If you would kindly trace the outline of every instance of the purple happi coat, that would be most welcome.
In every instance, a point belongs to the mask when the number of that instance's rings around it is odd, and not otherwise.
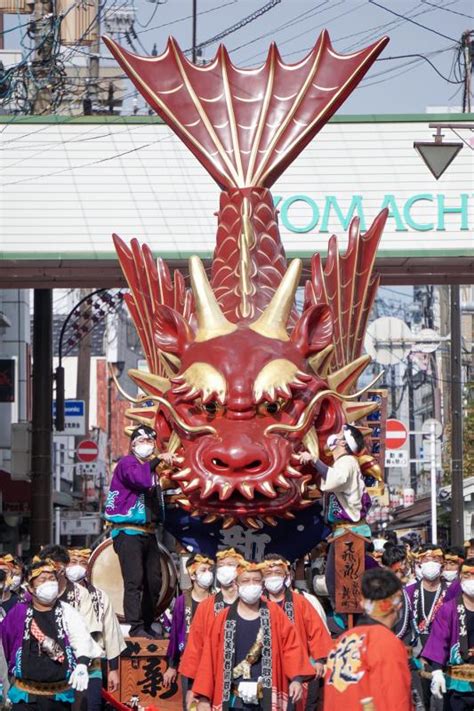
[[[0,624],[0,634],[3,647],[8,668],[9,674],[18,678],[22,678],[22,668],[21,663],[22,647],[28,610],[30,606],[29,604],[20,602],[15,605]],[[66,633],[65,632],[64,640],[68,661],[72,661],[71,660],[67,650],[71,650],[70,643]]]
[[[141,462],[133,455],[127,455],[118,462],[113,474],[105,504],[105,519],[116,524],[125,524],[142,525],[147,523],[145,501],[145,494],[154,484],[154,479],[149,462]]]
[[[439,610],[432,625],[430,634],[422,652],[422,657],[427,659],[439,668],[447,665],[454,666],[465,664],[467,656],[467,649],[462,650],[462,638],[466,637],[466,648],[467,644],[466,630],[461,636],[461,621],[463,604],[461,596],[444,603]],[[447,673],[446,678],[446,688],[465,693],[472,693],[474,689],[474,683],[451,678]]]
[[[188,634],[191,621],[191,609],[190,604],[186,604],[187,602],[191,603],[189,594],[183,593],[176,599],[172,615],[171,628],[167,652],[168,664],[174,668],[177,668],[181,656],[183,652]]]
[[[426,627],[424,619],[420,622],[417,618],[417,607],[416,600],[417,596],[416,591],[419,590],[418,595],[421,595],[421,580],[404,587],[409,600],[412,613],[413,624],[416,631],[420,634],[425,635],[429,633],[432,624],[442,605],[446,599],[446,591],[447,589],[445,584],[441,583],[442,587],[441,593],[433,611],[432,612],[430,620],[430,624]]]

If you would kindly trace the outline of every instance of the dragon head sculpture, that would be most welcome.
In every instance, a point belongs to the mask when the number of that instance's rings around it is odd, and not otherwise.
[[[335,236],[331,238],[325,267],[317,254],[313,258],[301,314],[295,308],[295,292],[301,281],[302,263],[298,258],[287,264],[269,187],[306,145],[357,84],[386,43],[385,38],[361,52],[345,56],[336,54],[324,32],[311,53],[297,65],[284,65],[274,44],[264,65],[252,71],[235,68],[222,46],[211,64],[199,68],[187,61],[172,39],[161,57],[140,59],[106,38],[108,46],[144,96],[203,164],[222,189],[216,243],[210,280],[199,257],[189,259],[190,290],[178,271],[173,280],[165,262],[154,259],[150,249],[133,239],[130,248],[114,234],[116,250],[131,291],[126,298],[148,361],[149,372],[134,370],[128,374],[144,392],[128,413],[133,422],[153,423],[163,445],[180,456],[180,468],[171,475],[181,490],[177,504],[210,523],[223,516],[225,528],[240,520],[257,529],[262,521],[274,525],[279,517],[289,518],[319,497],[314,470],[300,463],[301,451],[326,459],[326,437],[371,412],[378,405],[360,401],[360,394],[353,390],[370,357],[360,354],[366,323],[379,281],[373,274],[375,254],[386,217],[383,211],[363,236],[356,219],[351,223],[346,254],[340,254]]]

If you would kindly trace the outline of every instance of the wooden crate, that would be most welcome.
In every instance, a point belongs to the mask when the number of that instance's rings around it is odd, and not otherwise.
[[[168,645],[168,639],[151,640],[144,638],[126,638],[127,648],[120,657],[120,688],[114,697],[123,703],[128,703],[132,696],[139,696],[139,706],[155,706],[161,711],[182,711],[182,694],[179,679],[168,689],[163,687],[163,675],[168,666],[166,659],[166,652]]]

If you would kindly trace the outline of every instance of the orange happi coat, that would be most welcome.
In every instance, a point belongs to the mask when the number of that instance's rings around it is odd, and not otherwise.
[[[294,626],[278,606],[271,602],[261,601],[261,616],[266,615],[269,622],[270,640],[271,679],[263,678],[264,694],[261,705],[267,711],[286,711],[288,703],[288,689],[290,681],[297,677],[301,679],[310,679],[315,676],[313,668],[309,662],[307,653],[302,644]],[[205,697],[211,700],[213,711],[225,710],[229,708],[229,700],[226,696],[226,684],[231,679],[224,671],[226,666],[231,673],[234,664],[232,638],[229,634],[233,616],[235,619],[237,603],[230,607],[218,613],[208,634],[204,646],[199,667],[194,680],[193,689],[194,695]],[[265,661],[262,655],[262,665],[265,666]]]
[[[297,631],[302,641],[307,648],[308,656],[312,657],[314,660],[325,659],[332,645],[332,640],[321,618],[311,604],[303,595],[293,591],[288,591],[287,596],[291,596],[294,612],[294,623]]]
[[[360,711],[362,699],[372,698],[376,711],[412,711],[410,675],[405,646],[389,629],[382,624],[367,620],[367,624],[362,624],[347,631],[338,638],[328,656],[326,668],[324,702],[324,711]]]
[[[205,600],[201,602],[196,611],[191,624],[185,649],[182,656],[179,667],[180,674],[191,679],[194,679],[201,660],[204,644],[207,636],[216,616],[216,604],[219,594],[217,595],[212,595]]]

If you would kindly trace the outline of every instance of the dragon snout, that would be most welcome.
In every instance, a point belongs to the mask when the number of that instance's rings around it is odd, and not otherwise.
[[[236,442],[235,444],[227,447],[220,445],[209,447],[203,456],[203,462],[207,470],[217,475],[235,476],[242,475],[255,475],[267,470],[270,465],[270,458],[268,452],[262,447],[257,444],[243,446]]]

